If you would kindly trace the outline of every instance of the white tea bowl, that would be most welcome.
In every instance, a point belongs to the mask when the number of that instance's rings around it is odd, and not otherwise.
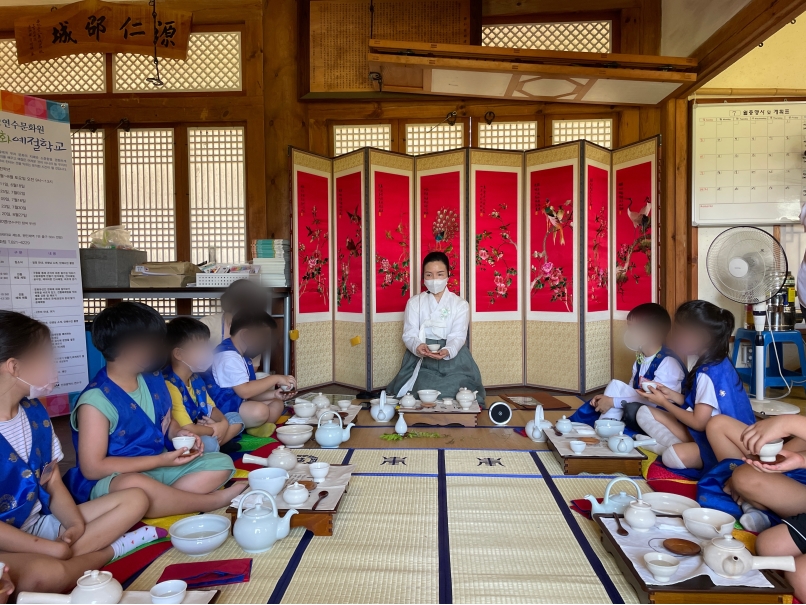
[[[578,454],[584,451],[586,447],[586,443],[582,441],[576,440],[572,440],[568,442],[570,448],[574,453]]]

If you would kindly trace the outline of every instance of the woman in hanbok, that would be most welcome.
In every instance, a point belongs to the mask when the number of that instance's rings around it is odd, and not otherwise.
[[[477,392],[476,398],[480,404],[484,405],[485,393],[480,372],[466,345],[469,317],[469,303],[447,289],[450,267],[449,258],[442,252],[431,252],[425,257],[422,267],[423,280],[427,290],[411,298],[406,305],[403,338],[406,349],[400,371],[386,389],[392,397],[400,397],[409,392],[415,395],[418,390],[433,389],[440,391],[442,397],[454,398],[461,387]],[[427,345],[437,344],[440,348],[433,353]]]

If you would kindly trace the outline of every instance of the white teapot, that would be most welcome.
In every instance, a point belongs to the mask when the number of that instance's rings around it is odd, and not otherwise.
[[[410,392],[401,398],[399,402],[401,407],[406,408],[414,408],[416,405],[416,399],[412,396]]]
[[[316,408],[320,410],[329,408],[331,404],[330,399],[322,393],[320,391],[311,401],[316,407]]]
[[[771,569],[791,572],[795,572],[795,562],[793,556],[774,556],[764,557],[751,555],[742,542],[734,539],[731,534],[723,537],[715,538],[703,545],[703,558],[706,564],[718,575],[728,578],[737,578],[752,570]]]
[[[619,433],[608,438],[607,443],[609,449],[613,452],[619,454],[626,454],[632,452],[635,447],[654,445],[656,444],[656,440],[652,439],[638,440],[633,440],[630,436]]]
[[[36,603],[43,604],[116,604],[120,602],[123,592],[121,584],[107,571],[94,570],[85,572],[83,576],[77,580],[77,585],[69,595],[49,593],[21,592],[17,598],[17,603],[30,604]]]
[[[343,442],[349,440],[350,436],[350,429],[354,426],[354,423],[350,423],[344,428],[341,416],[331,411],[327,411],[320,416],[314,437],[317,443],[323,448],[329,449],[336,448]],[[323,424],[321,420],[330,415],[336,416],[335,418]]]
[[[535,442],[546,442],[546,436],[543,430],[550,430],[552,427],[552,423],[544,419],[544,411],[542,405],[538,404],[535,409],[535,418],[527,423],[525,430],[526,435]]]
[[[380,396],[379,403],[371,405],[370,414],[373,419],[378,422],[386,422],[391,420],[395,413],[395,407],[389,403],[387,403],[387,396],[385,391],[382,391]]]
[[[293,470],[297,464],[297,459],[296,455],[284,446],[279,446],[272,451],[267,459],[267,467],[280,468],[288,471]]]
[[[233,529],[233,537],[241,548],[248,553],[261,553],[269,550],[277,540],[284,538],[289,534],[291,517],[299,512],[295,509],[290,509],[284,517],[279,517],[276,501],[269,493],[262,490],[254,490],[249,494],[259,494],[263,497],[254,508],[243,511],[243,507],[246,497],[241,497],[237,512],[237,517]],[[267,499],[271,504],[271,509],[265,508],[264,504]]]
[[[464,387],[463,387],[456,393],[455,398],[462,408],[469,407],[475,402],[478,391],[471,391]]]

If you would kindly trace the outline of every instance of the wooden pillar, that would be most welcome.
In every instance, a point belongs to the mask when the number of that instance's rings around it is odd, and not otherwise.
[[[691,239],[697,236],[690,226],[690,196],[688,184],[689,146],[688,119],[688,102],[684,99],[673,99],[666,102],[662,108],[661,187],[659,218],[659,299],[671,314],[681,303],[693,298],[692,275],[696,270],[696,261],[691,252]]]
[[[265,3],[263,14],[264,66],[264,104],[267,216],[267,232],[269,238],[290,238],[291,229],[289,195],[289,164],[287,150],[289,145],[308,150],[308,138],[306,107],[298,101],[297,80],[298,47],[297,8],[296,0],[272,0]]]

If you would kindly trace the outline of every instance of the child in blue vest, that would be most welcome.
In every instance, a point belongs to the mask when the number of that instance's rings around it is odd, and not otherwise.
[[[754,416],[750,402],[739,377],[729,358],[729,344],[735,321],[730,312],[701,299],[683,303],[676,312],[673,339],[674,349],[682,355],[698,358],[683,382],[683,393],[676,392],[663,385],[650,389],[647,399],[659,408],[648,409],[649,415],[638,421],[658,442],[666,447],[662,455],[663,464],[684,476],[697,479],[717,464],[717,459],[706,435],[706,428],[713,417],[722,414],[736,419],[746,424],[754,423]]]
[[[78,467],[68,471],[69,485],[75,498],[81,502],[136,486],[146,492],[149,502],[147,516],[152,518],[203,511],[208,512],[229,504],[246,486],[237,484],[224,490],[218,490],[234,473],[234,466],[229,456],[221,453],[205,453],[199,437],[179,427],[171,415],[171,398],[161,371],[166,361],[165,322],[155,310],[141,303],[123,302],[101,311],[92,325],[92,341],[107,362],[80,396],[71,415]],[[175,452],[170,440],[178,435],[195,437],[195,444],[189,452],[185,447]]]
[[[632,375],[628,384],[616,379],[610,381],[602,395],[598,395],[580,407],[571,417],[572,421],[583,422],[592,426],[600,418],[619,420],[624,420],[629,434],[647,432],[637,421],[634,413],[625,415],[626,410],[632,411],[631,404],[646,404],[648,400],[642,386],[643,382],[653,382],[664,385],[673,391],[680,391],[682,381],[686,372],[682,364],[673,352],[664,345],[671,328],[671,318],[665,308],[655,303],[645,303],[632,308],[627,317],[627,329],[624,336],[625,346],[636,353],[636,359],[632,367]]]
[[[95,569],[139,546],[165,535],[165,531],[152,527],[145,527],[133,532],[123,534],[143,517],[149,503],[143,490],[132,488],[77,506],[62,481],[58,465],[63,458],[62,449],[45,408],[38,398],[48,395],[57,383],[55,357],[48,327],[36,320],[12,311],[0,311],[0,552],[0,561],[14,564],[15,572],[18,585],[27,590],[37,587],[60,591],[67,587],[63,582],[76,579],[86,569]],[[34,581],[29,564],[37,560],[45,577]],[[62,565],[61,561],[73,561],[69,566]]]
[[[275,375],[257,378],[252,359],[264,351],[271,337],[271,329],[277,326],[272,317],[264,310],[241,310],[233,317],[230,328],[230,338],[225,339],[216,349],[211,370],[205,376],[208,391],[222,413],[236,412],[240,415],[249,434],[261,437],[269,437],[275,430],[274,422],[278,419],[284,408],[284,401],[295,395],[296,381],[293,376]]]
[[[181,428],[200,436],[206,452],[218,452],[221,446],[238,436],[243,430],[243,421],[237,412],[228,412],[225,416],[216,406],[206,389],[202,374],[211,368],[213,356],[213,347],[210,343],[210,332],[208,327],[199,320],[189,317],[178,317],[167,323],[167,340],[170,353],[169,363],[162,372],[172,399],[172,416]]]

